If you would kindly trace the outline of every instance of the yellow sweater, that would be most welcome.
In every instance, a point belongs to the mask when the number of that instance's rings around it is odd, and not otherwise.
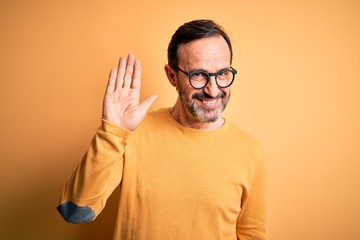
[[[66,221],[76,223],[94,220],[104,207],[109,196],[120,183],[121,188],[118,217],[113,239],[130,240],[225,240],[261,240],[265,239],[265,169],[261,149],[251,137],[226,121],[220,129],[211,131],[204,131],[184,127],[173,120],[166,108],[148,114],[136,131],[130,132],[104,121],[98,130],[87,153],[66,184],[60,199],[58,209]]]

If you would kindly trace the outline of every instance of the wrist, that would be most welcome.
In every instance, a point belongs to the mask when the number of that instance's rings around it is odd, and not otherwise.
[[[130,131],[124,127],[123,127],[119,125],[109,121],[105,119],[102,119],[101,129],[106,132],[112,133],[123,138],[126,138],[131,131]]]

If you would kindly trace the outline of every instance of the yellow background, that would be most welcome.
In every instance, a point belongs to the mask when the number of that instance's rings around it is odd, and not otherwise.
[[[70,240],[111,239],[117,192],[109,201],[108,206],[95,223],[73,225],[63,222],[55,209],[62,186],[86,150],[95,131],[100,124],[102,99],[110,68],[116,65],[119,56],[132,52],[141,60],[143,68],[143,82],[142,97],[151,93],[160,95],[153,109],[172,105],[176,98],[176,92],[167,81],[163,68],[166,63],[166,49],[171,36],[178,26],[187,21],[199,18],[211,18],[224,26],[232,38],[234,49],[233,67],[239,71],[232,89],[232,99],[225,113],[227,118],[254,136],[264,147],[268,164],[268,240],[336,239],[355,240],[360,239],[359,217],[360,213],[360,77],[360,1],[342,0],[316,1],[284,0],[262,1],[256,0],[184,1],[147,1],[143,0],[125,1],[51,1],[0,0],[0,7],[0,178],[0,239],[65,239]]]

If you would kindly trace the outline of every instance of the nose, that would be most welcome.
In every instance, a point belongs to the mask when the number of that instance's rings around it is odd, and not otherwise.
[[[204,92],[210,96],[214,98],[218,95],[220,90],[219,89],[218,85],[216,83],[215,76],[211,76],[205,88],[204,87]]]

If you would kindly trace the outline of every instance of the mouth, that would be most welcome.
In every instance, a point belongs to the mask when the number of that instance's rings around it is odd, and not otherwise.
[[[210,99],[212,100],[206,99],[199,99],[199,101],[201,101],[204,106],[209,107],[215,107],[217,105],[218,99],[218,98],[214,99]]]
[[[196,100],[198,102],[199,106],[205,109],[207,109],[207,111],[211,110],[215,110],[217,108],[222,104],[222,100],[224,99],[225,95],[224,93],[220,93],[216,96],[214,97],[212,97],[204,93],[197,93],[192,96],[192,99]]]

